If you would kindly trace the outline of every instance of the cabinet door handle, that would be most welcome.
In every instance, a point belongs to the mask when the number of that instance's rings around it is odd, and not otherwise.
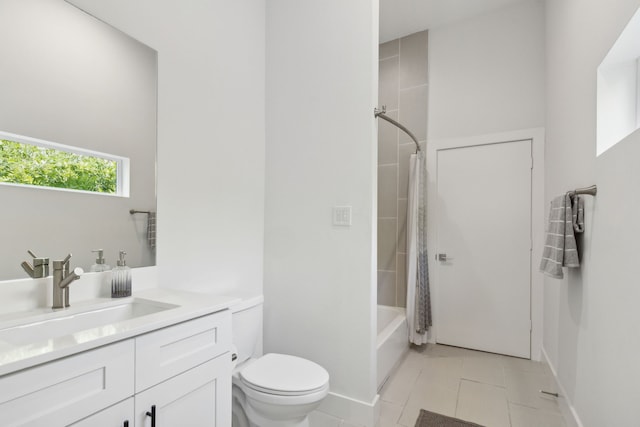
[[[129,427],[129,421],[127,420],[125,420],[123,426],[124,427]]]
[[[145,415],[151,417],[151,427],[155,427],[156,423],[156,406],[154,405],[151,406],[151,411],[149,412],[148,410]]]

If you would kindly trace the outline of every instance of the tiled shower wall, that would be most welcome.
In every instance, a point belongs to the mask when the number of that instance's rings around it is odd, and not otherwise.
[[[406,221],[409,167],[409,156],[415,152],[415,145],[409,136],[384,120],[378,118],[378,255],[377,294],[378,304],[405,307],[406,303]],[[428,67],[427,57],[428,41],[427,31],[423,31],[379,45],[379,106],[386,105],[387,115],[403,124],[413,133],[424,147],[427,133]]]

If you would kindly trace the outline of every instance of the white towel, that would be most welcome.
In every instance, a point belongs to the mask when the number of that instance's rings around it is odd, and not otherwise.
[[[557,197],[552,200],[549,216],[549,220],[546,240],[541,261],[540,270],[547,275],[554,278],[563,279],[563,274],[562,267],[579,267],[579,260],[576,242],[574,232],[582,232],[584,229],[584,214],[583,201],[581,197],[577,196],[571,197],[568,192],[566,195]]]

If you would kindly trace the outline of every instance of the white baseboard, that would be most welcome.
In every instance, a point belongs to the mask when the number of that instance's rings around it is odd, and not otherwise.
[[[557,401],[562,414],[568,427],[584,427],[575,409],[569,400],[566,391],[560,382],[555,368],[552,364],[543,346],[541,352],[544,359],[552,372],[559,395]]]
[[[375,396],[372,402],[365,402],[335,393],[330,392],[317,410],[324,413],[340,419],[350,424],[357,426],[374,427],[378,420],[380,412],[379,395]]]

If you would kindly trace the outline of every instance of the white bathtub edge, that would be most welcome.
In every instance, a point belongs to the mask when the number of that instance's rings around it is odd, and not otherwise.
[[[397,367],[409,350],[408,333],[405,310],[402,308],[394,307],[378,306],[378,310],[394,310],[397,314],[379,333],[377,337],[377,390],[379,391],[391,374]]]

